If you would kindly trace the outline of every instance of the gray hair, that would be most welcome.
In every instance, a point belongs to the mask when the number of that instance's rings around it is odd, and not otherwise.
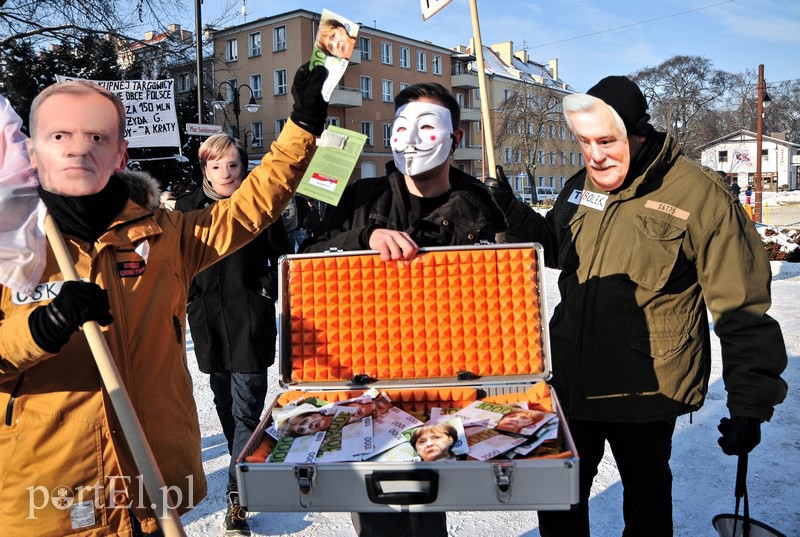
[[[570,131],[575,132],[570,117],[570,113],[588,113],[596,110],[603,105],[610,111],[617,127],[624,136],[627,137],[627,130],[621,117],[614,108],[609,105],[599,98],[586,94],[580,93],[568,94],[563,98],[562,107],[563,115]]]

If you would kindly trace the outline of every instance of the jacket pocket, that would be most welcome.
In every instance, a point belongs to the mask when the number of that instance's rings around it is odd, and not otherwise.
[[[67,528],[80,529],[96,528],[107,524],[106,509],[106,486],[103,469],[103,456],[100,425],[28,404],[21,412],[14,426],[3,430],[0,444],[4,446],[0,474],[0,521],[4,521],[3,529],[11,534],[54,534]],[[70,516],[79,505],[81,516],[74,519]],[[16,520],[24,524],[24,528],[8,527],[7,523],[14,525]]]
[[[626,248],[629,253],[629,262],[624,271],[634,283],[651,290],[662,290],[667,283],[674,269],[680,254],[686,223],[673,218],[636,215],[632,232],[631,242]]]
[[[666,360],[682,352],[687,346],[689,339],[689,335],[684,332],[677,332],[673,333],[632,335],[629,336],[629,342],[632,349],[639,352],[646,354],[657,360]]]

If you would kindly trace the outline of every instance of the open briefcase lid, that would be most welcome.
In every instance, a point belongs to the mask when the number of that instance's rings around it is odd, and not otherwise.
[[[383,262],[375,251],[336,252],[319,254],[292,254],[280,258],[278,346],[281,384],[284,388],[337,389],[365,386],[386,387],[500,385],[549,379],[551,367],[543,276],[543,256],[540,244],[522,243],[465,247],[422,248],[411,262]]]

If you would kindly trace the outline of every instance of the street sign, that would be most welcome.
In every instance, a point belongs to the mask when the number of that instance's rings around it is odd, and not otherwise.
[[[222,131],[222,126],[220,125],[199,124],[193,123],[187,123],[186,126],[185,132],[187,135],[208,136],[213,135]]]
[[[450,0],[420,0],[421,10],[422,10],[423,20],[426,20],[435,14],[452,1]]]

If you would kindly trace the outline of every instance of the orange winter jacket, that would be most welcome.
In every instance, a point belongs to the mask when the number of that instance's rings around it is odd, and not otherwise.
[[[169,503],[183,514],[207,494],[201,456],[201,438],[183,339],[188,288],[195,274],[240,247],[281,216],[313,152],[314,137],[289,121],[268,154],[232,197],[201,210],[185,213],[145,207],[130,200],[98,241],[92,245],[71,236],[64,236],[80,277],[107,289],[114,322],[102,330],[170,493]],[[145,534],[157,530],[156,520],[107,394],[102,389],[101,380],[85,337],[76,333],[57,355],[47,353],[34,342],[27,325],[30,313],[56,296],[64,279],[48,246],[47,265],[40,285],[32,296],[24,296],[0,286],[0,531],[4,536],[131,535],[130,511],[141,521]]]

